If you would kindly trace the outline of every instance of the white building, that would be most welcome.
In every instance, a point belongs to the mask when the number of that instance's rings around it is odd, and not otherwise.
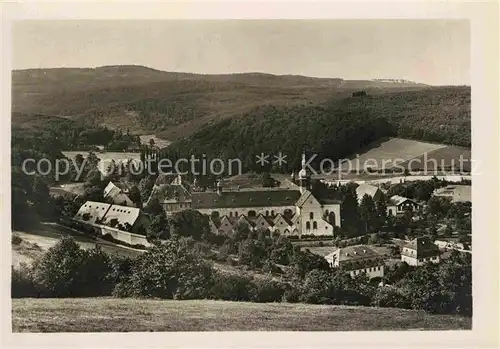
[[[419,266],[423,265],[428,262],[436,263],[440,263],[440,252],[438,246],[433,243],[428,237],[424,236],[425,237],[418,237],[411,241],[406,243],[402,248],[401,253],[401,260],[413,266]]]
[[[349,246],[344,248],[340,248],[324,257],[332,268],[340,268],[344,270],[354,277],[355,276],[364,273],[370,278],[380,277],[381,279],[384,275],[384,268],[385,264],[383,256],[378,253],[368,246],[364,245],[358,245],[354,246]]]
[[[323,235],[332,236],[335,226],[341,227],[340,207],[341,203],[334,193],[323,193],[321,197],[315,197],[310,190],[310,177],[306,168],[305,155],[302,156],[302,168],[298,175],[299,189],[285,189],[281,188],[261,190],[224,190],[222,184],[218,181],[216,191],[190,191],[181,184],[180,178],[169,185],[158,187],[155,195],[160,196],[167,213],[188,209],[193,209],[214,218],[213,224],[219,233],[229,234],[234,228],[234,219],[244,216],[251,224],[253,229],[268,229],[272,232],[287,235]]]
[[[103,195],[104,199],[107,203],[131,207],[136,207],[135,203],[130,199],[126,192],[129,191],[121,185],[110,181],[106,187],[105,187]]]
[[[91,225],[105,225],[116,228],[120,230],[136,233],[145,234],[150,223],[149,219],[139,208],[117,205],[113,205],[99,202],[87,201],[80,208],[74,218],[77,221]]]
[[[419,203],[414,200],[404,197],[397,195],[393,195],[395,196],[390,197],[387,204],[387,215],[392,216],[402,214],[408,211],[413,212],[417,211],[420,207]]]

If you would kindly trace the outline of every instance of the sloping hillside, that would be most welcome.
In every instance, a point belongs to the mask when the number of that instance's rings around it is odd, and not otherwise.
[[[203,127],[224,119],[240,116],[257,106],[268,105],[305,105],[322,103],[332,98],[347,98],[353,91],[362,89],[374,94],[393,91],[421,89],[426,86],[410,82],[378,81],[348,81],[336,78],[330,79],[288,75],[280,76],[258,73],[217,75],[206,75],[182,73],[164,72],[140,66],[111,66],[92,69],[61,68],[55,69],[35,69],[14,71],[12,76],[13,86],[13,111],[30,114],[34,113],[59,116],[115,128],[129,128],[137,133],[156,133],[160,138],[175,140],[189,135]]]
[[[471,329],[472,323],[471,318],[448,315],[431,315],[421,311],[387,308],[340,306],[276,303],[250,303],[201,300],[188,301],[123,299],[99,298],[43,299],[24,298],[12,300],[12,324],[13,332],[132,332],[163,331],[344,331],[395,330],[450,330]]]
[[[361,165],[359,169],[362,172],[364,163],[374,169],[388,169],[394,166],[402,163],[413,158],[421,156],[426,153],[446,147],[444,144],[434,144],[411,140],[396,138],[392,138],[387,140],[378,141],[371,144],[365,149],[360,149],[360,151],[354,155],[350,157],[349,162],[345,162],[342,166],[343,171],[357,169],[356,164],[358,160]]]
[[[206,127],[187,138],[171,145],[169,157],[176,153],[184,155],[206,153],[209,157],[240,158],[246,167],[258,171],[264,169],[255,167],[255,156],[261,153],[276,154],[280,152],[287,155],[286,171],[298,168],[300,161],[300,155],[305,146],[310,153],[318,154],[317,161],[312,163],[318,167],[321,159],[326,158],[336,161],[360,153],[375,142],[388,137],[398,137],[443,144],[438,146],[430,144],[415,143],[417,149],[406,149],[410,142],[400,145],[390,144],[390,158],[400,158],[400,163],[449,144],[470,147],[470,89],[466,87],[441,87],[414,91],[393,92],[384,94],[334,99],[322,105],[280,106],[264,106],[255,108],[238,118],[231,118]]]

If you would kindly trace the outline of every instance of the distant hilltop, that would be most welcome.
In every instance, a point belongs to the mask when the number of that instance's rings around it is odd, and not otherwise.
[[[402,84],[421,84],[413,81],[402,79],[372,79],[372,81],[389,83]]]

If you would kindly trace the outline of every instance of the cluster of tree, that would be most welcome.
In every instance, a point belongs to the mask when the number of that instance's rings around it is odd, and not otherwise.
[[[447,181],[438,179],[437,177],[433,177],[432,179],[428,180],[422,180],[410,181],[402,183],[398,183],[390,186],[387,192],[387,196],[390,197],[394,195],[398,195],[419,201],[425,201],[429,200],[432,196],[434,190],[444,187],[449,184]]]
[[[432,142],[436,142],[467,147],[471,147],[471,100],[470,87],[466,86],[458,87],[436,87],[410,91],[401,91],[383,94],[371,94],[362,98],[353,97],[342,100],[334,99],[329,105],[356,113],[368,111],[367,117],[383,117],[393,126],[398,137]]]
[[[322,106],[315,105],[293,106],[260,106],[248,112],[241,118],[227,119],[206,127],[187,138],[173,143],[167,157],[205,153],[208,158],[241,159],[246,170],[265,171],[275,170],[288,171],[298,168],[300,163],[300,155],[304,146],[319,156],[312,164],[317,167],[320,161],[325,158],[336,160],[350,156],[363,147],[378,139],[389,136],[394,136],[470,147],[470,88],[459,88],[451,89],[443,88],[418,91],[411,91],[369,96],[362,98],[352,97],[342,100],[335,99],[332,103]],[[255,165],[255,154],[272,153],[278,149],[288,156],[288,164],[280,169],[273,168],[272,164],[263,167]],[[449,111],[456,108],[457,113]],[[220,144],[226,145],[221,149]]]
[[[107,150],[116,151],[126,150],[131,146],[136,148],[140,148],[140,140],[138,136],[131,135],[128,128],[125,133],[119,129],[113,130],[106,127],[86,123],[82,123],[67,119],[35,114],[31,115],[16,113],[12,113],[13,131],[13,139],[14,143],[22,143],[25,147],[35,149],[41,150],[44,144],[49,144],[53,149],[72,150],[96,150],[95,145],[103,145]]]
[[[311,152],[319,154],[312,165],[317,166],[323,157],[335,160],[349,156],[360,148],[382,137],[393,135],[392,127],[382,118],[367,116],[367,110],[354,113],[348,110],[336,109],[330,109],[319,106],[264,106],[255,108],[241,118],[227,119],[215,124],[204,128],[190,137],[173,143],[166,151],[165,156],[172,159],[194,155],[200,157],[205,153],[208,159],[219,158],[225,161],[232,159],[240,159],[243,165],[244,170],[252,170],[258,172],[280,171],[286,173],[299,167],[304,146]],[[287,163],[279,169],[271,163],[261,166],[255,162],[255,155],[260,153],[275,154],[278,150],[287,156]],[[226,145],[221,148],[221,144]]]
[[[18,229],[28,228],[37,225],[40,220],[52,219],[56,214],[53,200],[50,195],[49,189],[49,185],[55,181],[54,173],[45,171],[53,169],[57,160],[65,157],[56,149],[52,149],[40,140],[40,148],[44,151],[23,148],[20,144],[13,144],[11,155],[11,220],[13,228]],[[69,179],[72,173],[69,173],[61,178],[64,179]],[[37,164],[44,164],[43,168],[37,169]],[[28,159],[32,159],[34,162],[24,162]],[[46,175],[41,174],[40,172],[47,173]],[[43,158],[45,162],[40,162]]]
[[[455,313],[472,316],[472,279],[471,258],[470,254],[453,251],[450,257],[439,264],[429,263],[421,267],[413,267],[404,262],[386,268],[385,279],[392,285],[377,294],[378,301],[374,304],[384,306],[396,306],[403,305],[408,308],[421,309],[435,313]]]
[[[337,304],[366,305],[420,309],[435,313],[455,313],[472,316],[472,285],[470,256],[463,256],[457,253],[439,265],[429,264],[416,269],[403,264],[389,269],[387,278],[391,280],[391,286],[377,286],[377,280],[371,281],[363,274],[352,277],[339,268],[331,269],[324,261],[312,260],[307,253],[294,254],[292,272],[279,279],[250,277],[218,272],[196,251],[194,239],[175,237],[151,248],[134,259],[122,257],[110,257],[97,248],[85,251],[71,238],[64,238],[49,250],[30,267],[26,266],[12,271],[12,297],[85,297],[94,296],[143,297],[173,299],[220,299],[240,301],[271,302],[301,302],[319,304]],[[278,260],[289,258],[287,242],[282,240],[272,254]]]

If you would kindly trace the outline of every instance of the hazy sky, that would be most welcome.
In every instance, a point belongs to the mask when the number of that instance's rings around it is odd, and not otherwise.
[[[13,50],[12,64],[14,69],[62,67],[94,67],[106,65],[133,64],[142,65],[166,71],[205,73],[263,72],[277,74],[296,74],[321,77],[339,77],[347,79],[393,78],[410,80],[431,84],[470,84],[470,36],[468,21],[418,20],[341,20],[237,21],[134,21],[128,20],[80,21],[26,21],[14,23],[13,32]]]

